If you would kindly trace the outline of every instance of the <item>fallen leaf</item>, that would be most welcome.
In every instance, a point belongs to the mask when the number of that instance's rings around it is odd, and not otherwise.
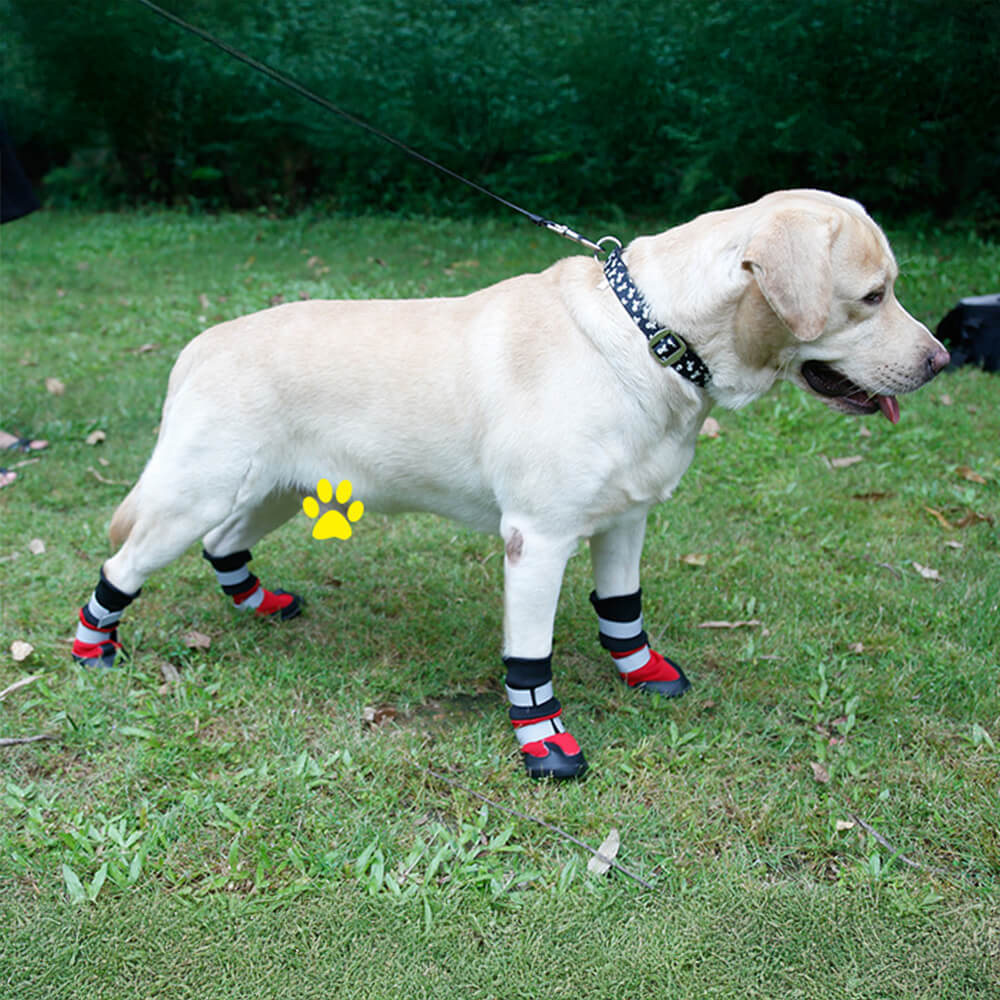
[[[955,527],[961,529],[969,526],[973,524],[985,522],[992,524],[994,519],[991,516],[972,511],[970,511],[956,522]]]
[[[177,667],[173,664],[167,661],[163,661],[160,665],[162,675],[165,681],[172,683],[177,683],[180,679],[180,673]]]
[[[915,561],[912,564],[915,569],[923,579],[931,581],[939,581],[942,579],[939,572],[935,569],[923,566]]]
[[[852,498],[860,501],[871,502],[876,502],[893,496],[893,494],[887,491],[871,491],[865,493],[853,494]]]
[[[617,828],[611,828],[608,835],[598,849],[598,855],[592,856],[588,862],[588,871],[597,875],[607,874],[611,867],[611,863],[617,856],[620,845],[620,837]]]
[[[134,350],[136,354],[142,354],[152,352],[159,349],[159,345],[155,343],[144,343]]]
[[[956,540],[949,540],[944,543],[945,546],[953,549],[960,550],[964,548],[964,544]]]
[[[714,418],[710,416],[705,419],[699,433],[703,436],[711,438],[719,438],[721,431],[720,423]]]
[[[853,829],[856,825],[853,820],[846,820],[838,819],[835,824],[836,829],[838,832]]]
[[[692,566],[705,566],[709,560],[709,555],[702,553],[691,553],[680,556],[679,562]]]
[[[848,651],[853,653],[860,654],[864,652],[864,645],[860,642],[848,644]]]
[[[10,650],[11,655],[15,662],[21,662],[27,659],[35,649],[30,643],[16,639],[11,645]]]
[[[28,548],[31,553],[35,555],[45,554],[46,548],[44,541],[39,538],[32,538],[28,544]]]
[[[947,406],[951,406],[953,403],[953,399],[948,393],[944,393],[938,398],[938,402],[942,405]]]
[[[377,706],[366,706],[362,712],[362,719],[369,728],[377,728],[385,722],[395,719],[399,712],[391,705],[382,704]]]
[[[859,435],[863,438],[872,438],[872,431],[866,425],[862,425],[859,430]]]
[[[167,661],[162,661],[160,664],[161,673],[164,679],[164,683],[158,689],[161,695],[168,694],[172,688],[179,684],[181,674],[175,665]]]
[[[955,526],[947,520],[941,512],[925,505],[924,509],[937,520],[940,525],[947,530],[954,530]]]
[[[198,297],[200,307],[204,310],[208,310],[211,305],[211,301],[208,295],[202,292]]]
[[[852,455],[830,459],[829,463],[831,467],[837,469],[849,467],[863,461],[863,456],[859,455]]]
[[[103,430],[93,430],[85,439],[87,445],[93,446],[105,441],[107,436]]]
[[[979,484],[986,484],[986,479],[967,466],[961,466],[956,469],[956,473],[965,480]]]
[[[49,377],[45,379],[45,386],[49,393],[53,395],[60,396],[64,394],[65,390],[65,385],[60,379],[53,377]]]
[[[739,620],[731,621],[717,620],[702,622],[696,627],[706,629],[734,629],[746,627],[756,627],[762,624],[761,620],[754,619],[749,620]]]
[[[181,637],[181,641],[189,648],[206,650],[210,648],[212,639],[203,633],[194,630],[190,630]]]
[[[830,782],[830,776],[828,770],[822,763],[816,762],[812,762],[810,764],[815,781],[825,784]]]
[[[479,261],[476,259],[467,259],[453,262],[450,267],[445,269],[445,273],[449,275],[453,274],[458,271],[475,269],[479,267]]]

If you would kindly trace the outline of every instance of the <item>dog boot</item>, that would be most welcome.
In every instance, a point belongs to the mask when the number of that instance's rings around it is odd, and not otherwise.
[[[253,557],[248,549],[227,556],[216,557],[203,550],[203,557],[213,566],[219,583],[225,593],[232,598],[234,606],[242,610],[253,610],[256,615],[278,621],[287,621],[301,613],[303,601],[298,596],[279,589],[272,592],[262,587],[257,577],[248,570],[247,564]]]
[[[678,697],[691,685],[680,667],[649,647],[643,624],[641,605],[641,589],[630,595],[600,599],[591,591],[590,600],[598,615],[599,625],[599,641],[611,654],[622,680],[629,686],[666,697]]]
[[[72,647],[72,656],[79,662],[90,667],[112,668],[117,654],[122,648],[117,636],[117,626],[124,609],[139,595],[140,591],[133,595],[128,595],[114,587],[105,577],[102,569],[99,582],[88,603],[80,608],[76,635]]]
[[[587,763],[577,741],[566,730],[560,718],[562,711],[561,704],[554,696],[551,671],[551,656],[542,659],[504,658],[507,671],[506,691],[511,707],[509,713],[521,751],[526,772],[530,778],[580,778],[587,771]]]
[[[582,777],[586,773],[588,766],[582,751],[575,739],[564,727],[558,717],[540,722],[515,723],[515,733],[518,739],[526,772],[532,779],[547,778],[565,779]]]

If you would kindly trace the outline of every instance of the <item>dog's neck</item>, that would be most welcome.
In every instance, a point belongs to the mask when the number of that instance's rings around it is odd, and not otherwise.
[[[773,317],[775,336],[753,348],[758,356],[748,357],[742,330],[747,301],[757,291],[753,277],[742,265],[742,245],[720,233],[715,241],[682,239],[680,228],[652,237],[639,237],[622,252],[633,281],[649,305],[653,321],[678,331],[706,365],[712,377],[705,389],[714,402],[728,409],[737,409],[767,393],[781,374],[783,348],[790,337],[777,318]]]
[[[671,368],[680,375],[701,388],[707,387],[712,378],[709,368],[693,348],[679,333],[663,326],[655,320],[652,308],[641,291],[633,281],[619,250],[615,249],[608,256],[603,268],[608,284],[641,333],[646,337],[651,355],[663,366]]]

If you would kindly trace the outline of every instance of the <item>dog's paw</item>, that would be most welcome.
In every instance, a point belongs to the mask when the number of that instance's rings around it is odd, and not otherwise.
[[[359,500],[351,501],[352,485],[349,480],[341,480],[337,486],[335,495],[330,480],[324,478],[319,480],[316,487],[316,496],[306,496],[303,501],[303,512],[313,521],[312,536],[321,540],[330,538],[347,539],[352,536],[352,524],[360,520],[364,512],[364,504]],[[335,499],[342,509],[327,509],[320,517],[321,505],[329,505]]]

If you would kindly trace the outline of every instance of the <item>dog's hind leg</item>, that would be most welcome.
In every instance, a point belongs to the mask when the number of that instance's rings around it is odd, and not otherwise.
[[[639,567],[646,523],[646,510],[632,511],[607,530],[591,538],[590,544],[595,586],[589,598],[598,616],[600,643],[611,655],[623,681],[632,687],[667,697],[680,696],[690,685],[680,666],[650,648],[643,625],[641,590],[639,583]]]
[[[127,536],[120,550],[103,565],[97,586],[88,602],[81,607],[72,653],[75,659],[88,666],[112,667],[121,645],[118,640],[117,627],[124,610],[139,594],[144,581],[154,572],[176,559],[213,524],[226,515],[222,506],[192,504],[174,492],[155,493],[150,488],[145,474],[122,506],[128,506]]]
[[[290,491],[272,493],[258,506],[250,510],[237,512],[205,535],[203,556],[212,566],[224,593],[230,597],[237,608],[254,611],[256,615],[279,621],[284,621],[299,615],[303,602],[298,596],[279,589],[271,591],[263,587],[258,579],[246,566],[253,559],[249,548],[268,533],[289,519],[300,509],[301,499],[297,493]]]
[[[124,609],[136,598],[149,575],[176,559],[199,538],[230,540],[235,546],[248,537],[258,538],[294,511],[288,493],[283,504],[275,504],[267,467],[242,455],[230,441],[210,438],[200,426],[179,425],[176,434],[166,427],[142,476],[114,516],[112,527],[117,540],[123,540],[121,548],[103,565],[99,581],[89,601],[81,609],[72,654],[79,661],[92,666],[111,667],[120,648],[116,629]],[[276,595],[278,607],[270,608],[284,613],[294,600]],[[192,476],[192,465],[200,471]]]

